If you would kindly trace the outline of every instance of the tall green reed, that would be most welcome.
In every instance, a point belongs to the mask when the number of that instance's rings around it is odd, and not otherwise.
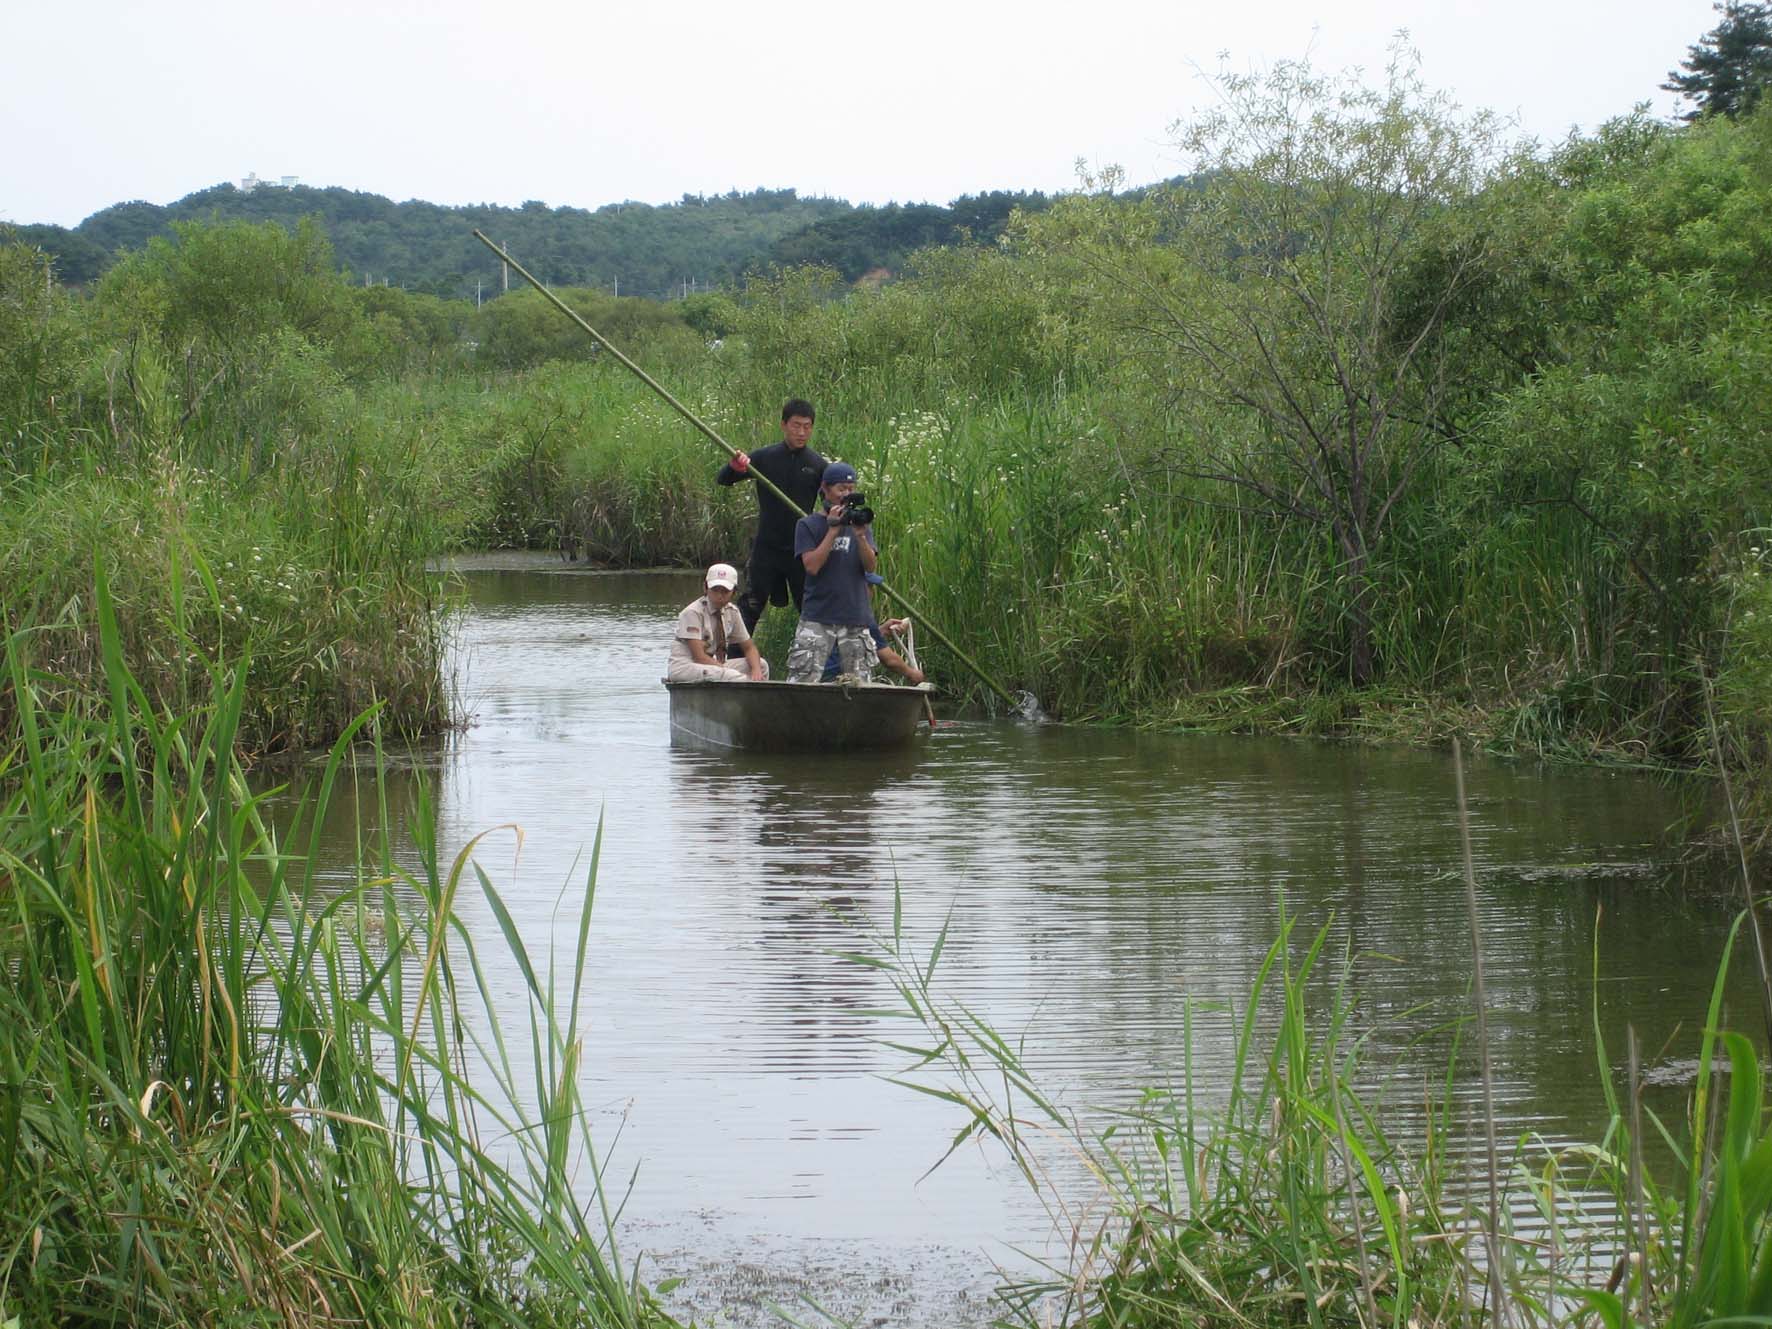
[[[1426,1138],[1411,1155],[1387,1135],[1358,1075],[1366,1035],[1358,1028],[1349,983],[1352,955],[1327,969],[1327,926],[1299,942],[1295,921],[1283,914],[1278,935],[1259,966],[1241,1010],[1219,1011],[1233,1054],[1224,1080],[1202,1080],[1191,1056],[1213,1013],[1190,1004],[1185,1016],[1183,1063],[1174,1086],[1148,1089],[1134,1105],[1085,1116],[1048,1096],[1028,1070],[1021,1044],[996,1030],[985,1016],[943,994],[935,980],[944,935],[923,956],[914,952],[898,916],[881,949],[854,957],[887,970],[901,998],[900,1016],[931,1034],[930,1041],[893,1043],[914,1058],[901,1081],[960,1108],[963,1122],[954,1142],[985,1135],[1003,1143],[1033,1185],[1046,1189],[1054,1216],[1071,1223],[1069,1264],[1051,1277],[1003,1289],[1011,1322],[1135,1326],[1198,1324],[1423,1324],[1456,1322],[1473,1306],[1482,1279],[1475,1232],[1446,1188],[1445,1117],[1430,1113]],[[1083,1165],[1105,1200],[1105,1217],[1079,1199],[1058,1194],[1045,1158],[1054,1138]]]
[[[236,738],[253,755],[328,744],[363,708],[381,700],[387,727],[410,734],[440,728],[449,721],[442,671],[447,616],[439,579],[425,569],[434,536],[379,469],[349,447],[291,468],[277,484],[263,476],[244,484],[166,452],[118,466],[102,448],[70,436],[51,464],[15,478],[1,495],[0,558],[9,569],[0,593],[0,617],[11,629],[30,624],[36,664],[60,678],[66,691],[97,699],[105,686],[95,595],[97,565],[107,562],[119,640],[136,682],[157,702],[176,707],[221,659],[245,659],[252,676]]]
[[[217,667],[208,692],[179,715],[156,705],[127,668],[110,585],[101,574],[97,587],[107,706],[70,708],[32,663],[28,630],[7,636],[7,681],[19,726],[0,763],[0,944],[5,950],[0,1008],[0,1318],[16,1310],[32,1322],[165,1324],[636,1325],[667,1322],[614,1243],[612,1210],[576,1087],[582,1056],[580,996],[595,878],[595,852],[583,888],[570,981],[537,969],[469,845],[445,864],[425,810],[415,821],[420,870],[365,865],[345,888],[322,886],[316,849],[319,818],[375,716],[362,715],[332,747],[317,794],[282,835],[271,828],[234,755],[249,670]],[[519,1056],[491,1012],[483,957],[453,910],[469,881],[487,896],[526,986],[529,1047]]]

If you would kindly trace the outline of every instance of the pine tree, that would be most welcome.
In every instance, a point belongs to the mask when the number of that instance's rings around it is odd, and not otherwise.
[[[1682,117],[1687,121],[1718,114],[1733,118],[1752,110],[1772,79],[1772,5],[1759,0],[1727,0],[1714,6],[1723,20],[1690,49],[1682,68],[1686,72],[1670,71],[1669,81],[1661,86],[1696,103],[1696,109]]]

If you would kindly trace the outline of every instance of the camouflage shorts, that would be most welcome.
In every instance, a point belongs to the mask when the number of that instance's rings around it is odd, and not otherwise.
[[[877,650],[871,634],[865,626],[818,623],[801,619],[787,661],[787,682],[815,683],[821,680],[827,660],[834,645],[838,652],[840,676],[866,679],[878,661]]]

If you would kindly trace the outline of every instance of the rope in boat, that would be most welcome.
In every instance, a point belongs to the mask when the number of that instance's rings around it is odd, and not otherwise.
[[[902,633],[895,631],[889,634],[895,643],[902,647],[901,653],[911,667],[920,670],[921,667],[916,656],[914,640],[914,622],[907,619]]]

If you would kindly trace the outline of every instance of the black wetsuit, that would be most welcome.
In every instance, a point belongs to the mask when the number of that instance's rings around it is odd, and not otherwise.
[[[748,631],[753,631],[767,604],[784,605],[791,599],[797,611],[803,602],[805,570],[793,553],[794,531],[800,516],[764,486],[758,486],[759,518],[742,593],[735,599]],[[719,484],[730,485],[749,480],[753,472],[763,475],[808,512],[815,510],[826,460],[809,446],[793,451],[782,441],[750,453],[750,468],[745,472],[736,471],[729,462],[717,475]]]

